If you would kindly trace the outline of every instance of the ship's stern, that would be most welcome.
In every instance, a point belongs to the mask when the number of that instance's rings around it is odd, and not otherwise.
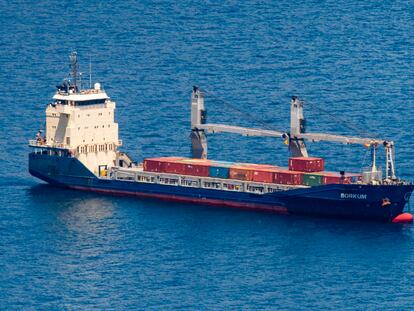
[[[33,176],[53,185],[67,186],[68,185],[83,185],[88,183],[92,179],[98,178],[93,173],[80,162],[77,158],[73,157],[67,152],[44,148],[38,148],[29,154],[28,164],[29,168],[29,173]]]

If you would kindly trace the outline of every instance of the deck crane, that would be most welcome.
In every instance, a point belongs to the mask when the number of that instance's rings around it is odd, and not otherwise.
[[[386,166],[385,173],[385,181],[391,181],[396,180],[394,160],[394,142],[392,141],[369,138],[352,137],[346,136],[321,133],[306,133],[305,128],[305,119],[303,113],[303,109],[304,103],[295,96],[292,97],[290,110],[290,132],[285,132],[220,124],[207,123],[206,112],[204,104],[204,94],[198,86],[193,87],[191,102],[191,126],[192,158],[207,158],[207,140],[206,133],[219,133],[224,132],[238,134],[245,136],[262,136],[282,138],[288,145],[291,156],[296,157],[308,157],[305,141],[309,141],[313,142],[324,141],[336,142],[346,144],[356,144],[363,145],[371,149],[371,169],[367,172],[363,172],[366,180],[372,183],[382,182],[382,172],[377,169],[377,148],[382,145],[385,149]]]

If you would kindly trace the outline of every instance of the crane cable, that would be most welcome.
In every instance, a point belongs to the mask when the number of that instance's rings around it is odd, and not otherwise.
[[[205,89],[202,89],[202,91],[210,96],[210,97],[224,105],[236,111],[243,117],[243,116],[247,119],[249,119],[254,122],[264,127],[264,129],[269,130],[274,130],[274,129],[270,123],[256,117],[253,115],[222,99],[212,92]]]
[[[204,89],[201,90],[212,98],[226,106],[236,111],[240,114],[248,119],[264,127],[264,129],[271,130],[275,130],[269,123],[262,120],[243,110],[219,97],[211,91]],[[354,131],[358,133],[359,135],[369,137],[377,138],[378,135],[368,132],[364,130],[359,127],[354,123],[347,120],[331,113],[325,109],[320,107],[315,104],[305,102],[317,110],[323,113],[328,116],[335,121],[341,121],[341,124],[346,128]]]
[[[242,117],[244,116],[248,119],[259,124],[265,128],[263,129],[274,130],[269,123],[262,120],[230,103],[219,97],[215,94],[205,89],[202,89],[203,92],[208,95],[215,100],[232,109],[238,112]],[[325,109],[319,107],[315,104],[310,103],[310,106],[330,117],[335,121],[340,120],[344,126],[344,127],[357,132],[359,135],[376,138],[378,137],[378,135],[374,135],[363,130],[354,123],[348,121],[331,113]],[[362,167],[365,165],[369,151],[368,149],[363,156],[362,163]]]
[[[322,108],[313,103],[309,103],[305,102],[317,110],[321,112],[330,117],[333,121],[337,121],[337,120],[341,121],[343,126],[358,133],[359,135],[367,137],[378,138],[378,135],[373,133],[368,132],[364,130],[354,123],[347,120],[338,116],[333,114],[325,109]]]

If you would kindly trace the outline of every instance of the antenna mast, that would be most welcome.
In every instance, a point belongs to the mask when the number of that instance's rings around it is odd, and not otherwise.
[[[70,58],[71,66],[70,64],[71,70],[71,76],[73,80],[73,84],[75,88],[75,92],[77,89],[77,78],[78,70],[77,55],[76,51],[74,51],[70,54]]]

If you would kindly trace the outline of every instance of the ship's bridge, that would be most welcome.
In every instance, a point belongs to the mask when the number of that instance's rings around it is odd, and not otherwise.
[[[53,97],[54,101],[54,105],[58,104],[76,106],[83,106],[90,105],[105,104],[106,100],[109,100],[109,97],[103,89],[102,91],[100,84],[96,82],[94,89],[90,89],[82,90],[78,92],[74,92],[73,90],[69,90],[69,92],[63,91],[59,89]]]

